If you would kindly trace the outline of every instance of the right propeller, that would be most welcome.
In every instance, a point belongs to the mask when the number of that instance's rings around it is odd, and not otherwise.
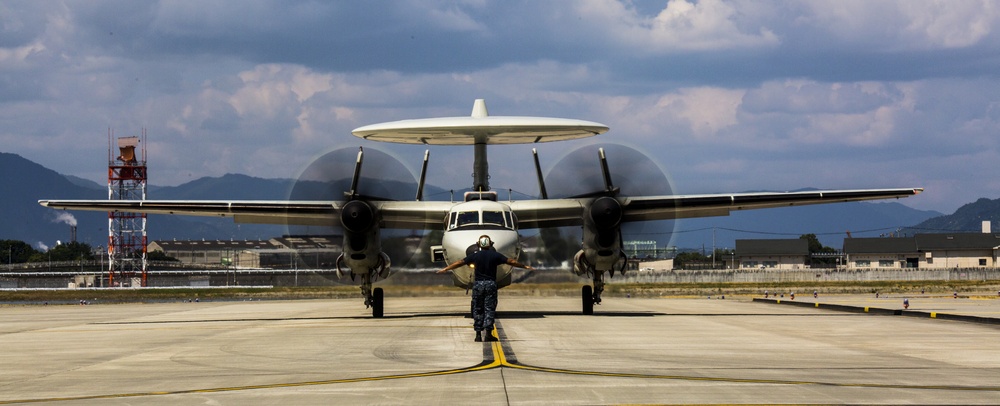
[[[628,260],[638,254],[635,247],[643,240],[657,239],[656,246],[671,245],[675,228],[674,221],[641,222],[631,223],[624,222],[623,198],[636,196],[671,195],[672,191],[668,175],[646,154],[628,146],[616,144],[600,144],[580,147],[561,157],[543,179],[548,196],[552,198],[584,198],[583,226],[578,235],[581,242],[581,248],[574,257],[574,272],[581,276],[590,276],[594,286],[584,286],[582,290],[584,314],[593,314],[593,305],[600,303],[604,285],[604,273],[612,277],[616,272],[623,273],[628,269]]]

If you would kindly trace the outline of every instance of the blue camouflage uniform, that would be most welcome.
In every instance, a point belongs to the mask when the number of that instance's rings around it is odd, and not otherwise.
[[[495,250],[486,249],[477,251],[466,257],[463,261],[466,265],[473,265],[475,273],[472,291],[474,327],[476,332],[484,331],[488,332],[493,331],[496,307],[498,301],[497,296],[498,286],[496,282],[497,266],[507,263],[508,258]]]

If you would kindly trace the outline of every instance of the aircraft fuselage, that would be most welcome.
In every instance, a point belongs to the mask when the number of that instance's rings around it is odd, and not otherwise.
[[[503,203],[486,199],[484,194],[484,200],[474,200],[456,204],[445,219],[445,228],[442,240],[444,258],[448,264],[460,260],[478,248],[475,244],[481,235],[488,235],[494,243],[493,249],[510,258],[517,259],[521,252],[515,217],[510,207]],[[461,266],[452,272],[454,285],[468,289],[472,286],[474,271],[470,266]],[[497,271],[497,283],[501,287],[511,284],[511,266],[501,265]],[[495,193],[491,193],[491,197],[495,199]]]

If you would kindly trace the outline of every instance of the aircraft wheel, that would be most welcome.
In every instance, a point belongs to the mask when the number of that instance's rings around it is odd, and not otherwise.
[[[379,287],[373,288],[372,297],[372,312],[373,318],[382,318],[384,314],[383,302],[384,296],[383,289]]]
[[[582,288],[582,309],[584,315],[592,315],[594,303],[592,287],[588,285],[584,285]]]

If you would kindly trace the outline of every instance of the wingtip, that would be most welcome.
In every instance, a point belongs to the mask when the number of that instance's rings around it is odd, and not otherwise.
[[[924,190],[924,188],[915,188],[914,191],[914,195],[917,195],[923,192]]]

